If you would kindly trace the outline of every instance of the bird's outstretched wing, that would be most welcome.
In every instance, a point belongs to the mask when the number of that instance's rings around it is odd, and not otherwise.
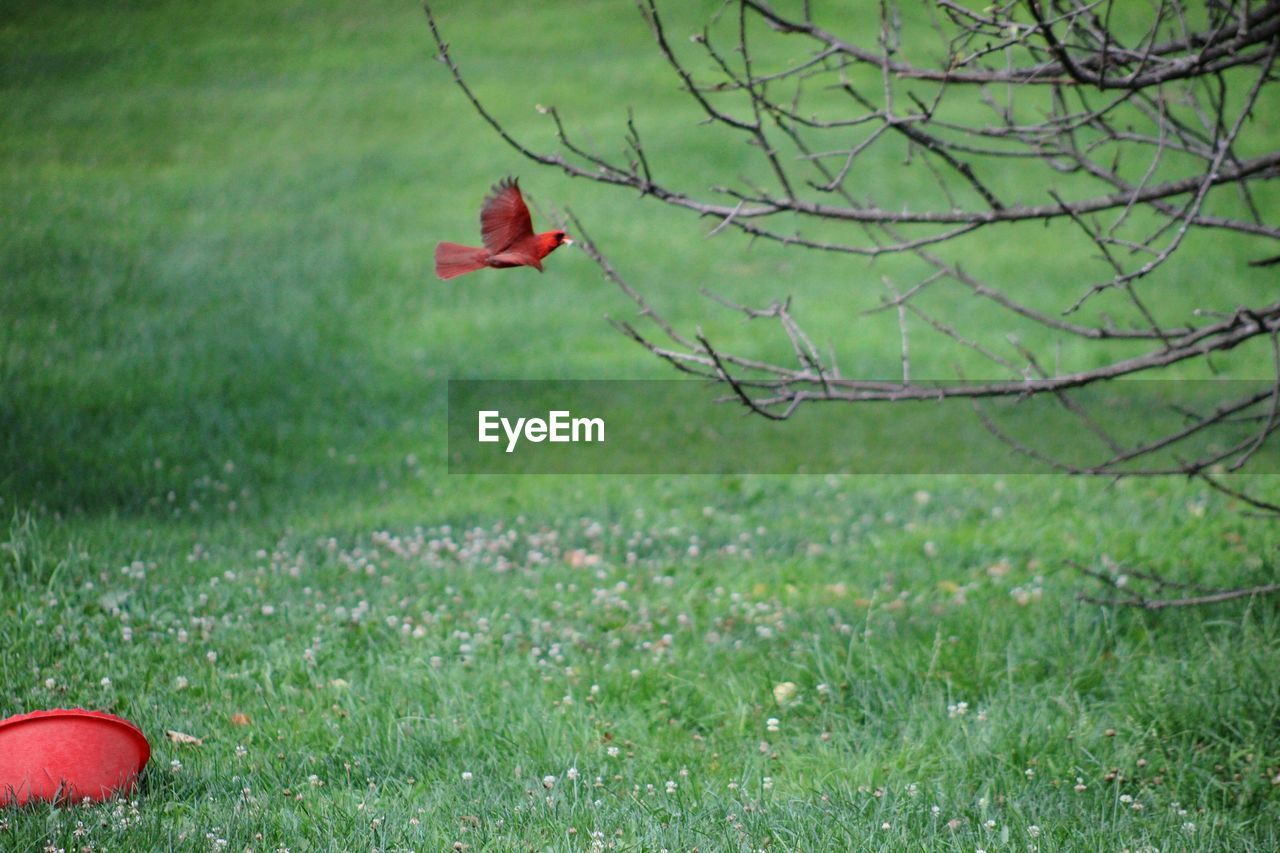
[[[533,234],[530,213],[524,201],[516,179],[508,177],[496,184],[485,201],[481,213],[482,242],[491,253],[500,253],[518,241]]]

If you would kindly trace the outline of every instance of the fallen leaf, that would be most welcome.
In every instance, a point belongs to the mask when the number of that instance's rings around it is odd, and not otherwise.
[[[232,725],[241,727],[250,725],[250,720],[248,716],[242,713],[236,713],[231,716],[230,721]]]
[[[166,730],[165,734],[168,740],[175,743],[190,745],[202,745],[204,739],[175,730]]]

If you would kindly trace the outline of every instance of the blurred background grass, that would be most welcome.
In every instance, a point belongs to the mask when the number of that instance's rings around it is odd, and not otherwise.
[[[255,488],[248,500],[314,495],[316,484],[351,486],[353,453],[362,471],[415,454],[437,474],[443,457],[444,378],[451,376],[529,377],[658,375],[663,370],[609,329],[602,315],[625,308],[583,257],[562,252],[548,275],[489,273],[445,286],[432,274],[432,248],[438,239],[476,240],[478,203],[499,176],[523,173],[530,196],[546,205],[575,204],[591,222],[611,222],[622,260],[686,290],[707,271],[686,268],[683,250],[660,251],[665,212],[624,197],[604,197],[549,173],[535,174],[478,122],[432,58],[421,10],[401,4],[228,4],[198,9],[177,3],[7,7],[4,20],[3,219],[0,367],[0,488],[16,497],[65,511],[138,511],[176,491],[176,509],[189,506],[189,483],[233,461]],[[520,11],[501,3],[440,10],[481,90],[520,132],[546,125],[533,103],[571,96],[600,133],[632,102],[658,116],[679,98],[632,9],[599,3]]]
[[[705,242],[707,222],[523,162],[481,122],[436,62],[420,8],[407,3],[156,3],[4,4],[3,111],[0,124],[0,493],[64,512],[187,512],[202,496],[198,482],[234,463],[240,510],[295,506],[398,482],[410,454],[422,464],[400,495],[413,503],[439,496],[444,449],[444,383],[447,378],[666,378],[670,370],[613,331],[602,318],[635,313],[580,252],[560,251],[541,277],[532,271],[486,272],[444,285],[431,272],[436,240],[475,240],[478,207],[490,184],[508,173],[522,176],[540,226],[551,209],[574,208],[620,269],[683,329],[700,322],[714,341],[755,354],[782,354],[786,345],[776,330],[746,324],[698,295],[702,286],[751,303],[794,294],[797,314],[838,351],[846,375],[894,376],[898,357],[896,317],[857,318],[880,298],[879,276],[911,271],[904,258],[867,263],[744,241],[730,232]],[[619,151],[630,108],[661,178],[696,191],[756,169],[753,148],[705,129],[630,3],[439,3],[440,25],[478,94],[518,137],[550,149],[552,127],[535,105],[558,104],[577,137],[608,153]],[[1089,253],[1068,251],[1039,226],[1010,230],[961,254],[964,262],[1040,302],[1059,305],[1091,270]],[[1247,252],[1215,236],[1213,253],[1188,246],[1182,281],[1166,284],[1175,320],[1212,289],[1257,293],[1265,277],[1246,268]],[[928,192],[926,171],[899,168],[901,152],[887,145],[855,180],[859,190],[891,200]],[[957,325],[990,334],[992,318],[970,296],[941,296]],[[666,10],[674,38],[696,30],[719,6],[705,1]],[[916,375],[953,376],[955,353],[935,354],[915,341]],[[780,38],[762,47],[762,61],[790,59],[801,43]],[[483,501],[493,487],[453,479],[448,487]],[[1098,356],[1068,340],[1063,358],[1087,363]],[[533,494],[562,486],[524,482],[501,487]],[[1246,367],[1259,353],[1252,348],[1233,357]]]

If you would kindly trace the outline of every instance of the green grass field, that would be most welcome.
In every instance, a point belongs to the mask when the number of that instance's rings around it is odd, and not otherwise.
[[[446,473],[446,379],[666,378],[669,371],[604,322],[634,310],[580,252],[560,250],[546,271],[485,272],[444,285],[431,272],[436,240],[475,241],[477,206],[491,182],[516,173],[540,210],[571,206],[618,265],[675,321],[749,348],[757,330],[705,304],[703,284],[746,300],[794,293],[799,312],[842,341],[846,374],[896,370],[897,322],[846,329],[827,305],[849,296],[850,265],[731,237],[703,240],[708,224],[530,166],[483,126],[436,61],[422,12],[412,3],[1,3],[0,27],[0,716],[48,707],[99,707],[134,719],[152,740],[152,760],[129,801],[0,811],[0,850],[199,850],[1273,850],[1280,847],[1280,614],[1272,600],[1147,615],[1077,603],[1082,581],[1066,563],[1139,565],[1209,584],[1273,578],[1280,534],[1215,493],[1181,482],[1091,482],[1054,477],[464,476]],[[618,149],[630,105],[655,157],[684,182],[750,159],[707,138],[630,2],[565,3],[443,2],[437,12],[455,53],[480,93],[521,135],[548,144],[552,134],[534,104],[558,104],[586,139]],[[1274,285],[1225,243],[1186,275],[1233,270],[1228,286],[1246,295]],[[1033,235],[984,260],[1013,269],[1052,248]],[[1077,270],[1064,261],[1043,272],[1047,286],[1069,287]],[[677,30],[712,12],[708,2],[672,12]],[[202,738],[200,746],[170,742],[166,729]]]

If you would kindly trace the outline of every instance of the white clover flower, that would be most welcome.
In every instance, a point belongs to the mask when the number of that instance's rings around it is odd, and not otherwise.
[[[576,781],[579,777],[579,770],[575,767],[570,767],[566,772],[566,778],[572,781]]]
[[[549,789],[553,788],[556,782],[556,777],[551,775],[547,775],[543,777],[542,782],[544,788]]]
[[[461,775],[462,781],[466,782],[470,782],[473,778],[472,772],[468,771],[464,771]]]
[[[772,732],[779,732],[779,719],[772,717],[767,719],[766,723],[767,731]]]
[[[795,701],[798,690],[797,686],[794,682],[786,681],[775,685],[772,691],[776,703],[781,706],[789,704]]]

